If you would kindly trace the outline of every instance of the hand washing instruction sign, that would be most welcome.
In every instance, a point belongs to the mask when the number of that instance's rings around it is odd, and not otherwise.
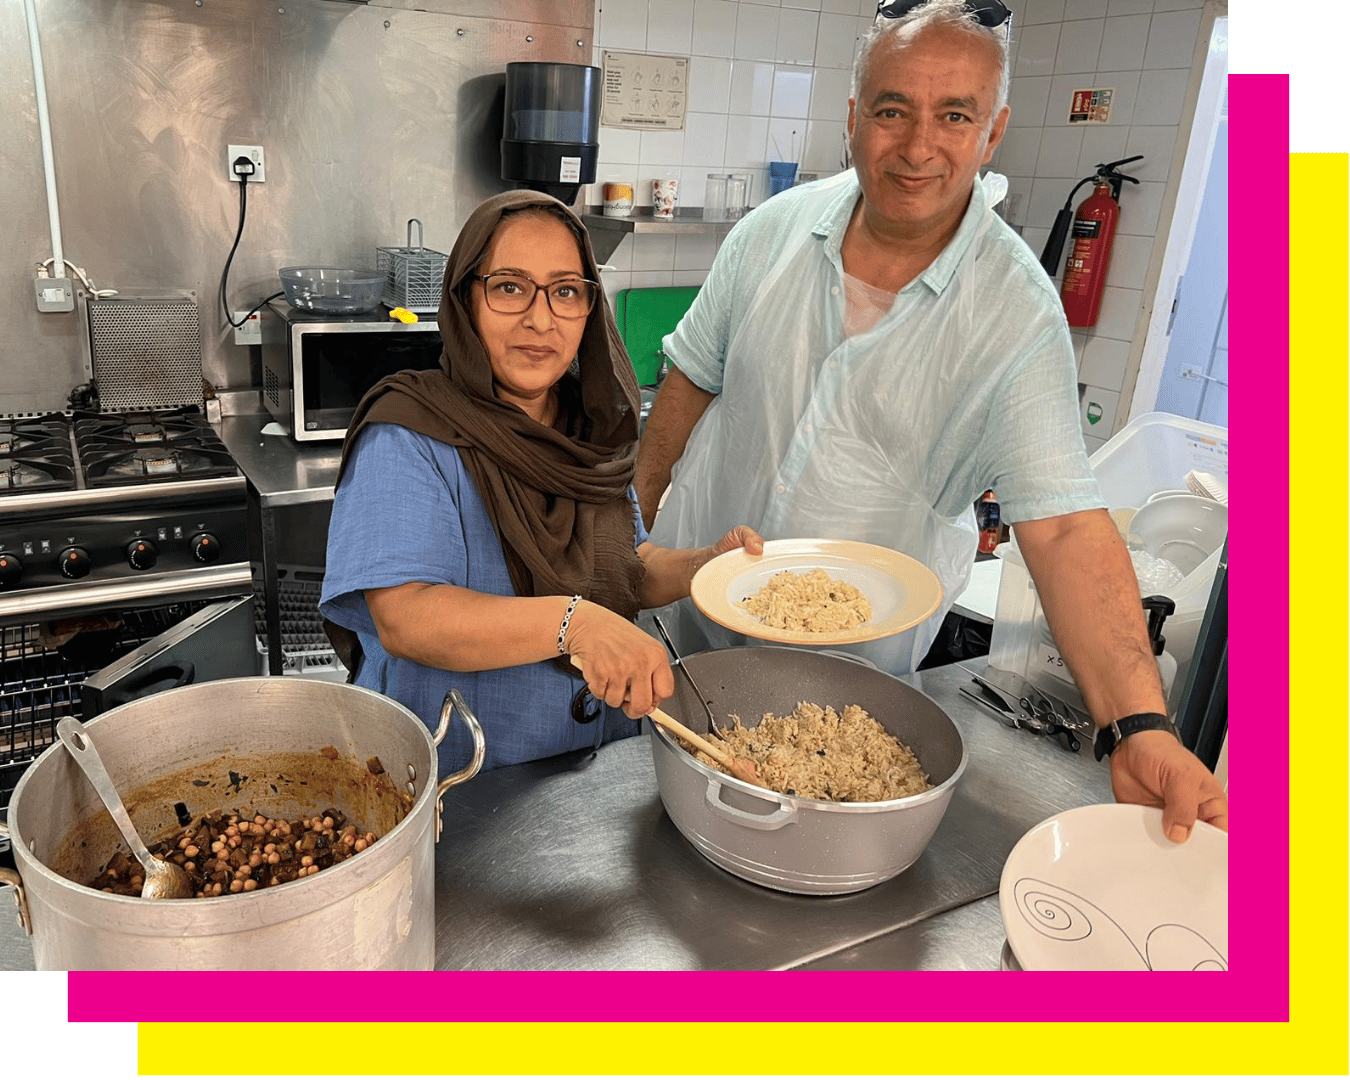
[[[690,57],[604,51],[603,55],[603,99],[601,121],[604,126],[654,130],[684,130]]]

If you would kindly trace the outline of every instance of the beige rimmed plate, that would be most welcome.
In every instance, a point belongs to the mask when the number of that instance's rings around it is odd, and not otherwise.
[[[917,560],[888,548],[862,542],[822,539],[766,540],[763,555],[753,556],[739,548],[710,560],[695,573],[691,585],[691,600],[704,615],[726,628],[759,640],[792,644],[829,645],[871,641],[904,632],[931,617],[942,602],[942,587],[934,574]],[[853,629],[818,633],[768,627],[738,604],[759,591],[779,571],[806,572],[822,568],[829,576],[858,588],[871,604],[872,618]]]

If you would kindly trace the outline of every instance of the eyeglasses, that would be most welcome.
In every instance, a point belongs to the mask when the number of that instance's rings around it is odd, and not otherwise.
[[[565,319],[584,318],[591,312],[596,300],[598,283],[585,279],[571,278],[541,286],[522,274],[495,273],[487,275],[474,275],[475,280],[482,281],[487,306],[496,313],[521,314],[532,308],[539,290],[544,292],[548,306],[555,316]]]
[[[583,684],[574,696],[571,705],[571,715],[575,722],[583,724],[592,722],[600,716],[602,710],[601,705],[589,692],[588,686]]]
[[[974,15],[980,25],[990,28],[1001,26],[1011,18],[1012,11],[997,0],[966,0],[964,6],[966,11]],[[876,18],[883,17],[894,19],[904,17],[914,10],[924,5],[929,0],[879,0]]]

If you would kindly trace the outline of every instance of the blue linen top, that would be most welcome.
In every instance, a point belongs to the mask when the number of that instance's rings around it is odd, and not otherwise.
[[[503,550],[478,490],[455,448],[398,425],[371,424],[358,435],[334,498],[320,611],[326,618],[357,633],[365,655],[354,682],[395,699],[416,713],[431,730],[436,729],[444,696],[453,685],[462,692],[483,726],[487,748],[485,770],[590,747],[639,733],[641,723],[604,704],[597,720],[581,725],[571,717],[571,702],[585,680],[548,661],[478,672],[452,672],[391,656],[382,648],[363,590],[420,582],[445,583],[492,595],[515,596]],[[468,732],[456,718],[438,750],[442,777],[467,765],[473,748]],[[637,545],[647,540],[631,489],[637,521]]]

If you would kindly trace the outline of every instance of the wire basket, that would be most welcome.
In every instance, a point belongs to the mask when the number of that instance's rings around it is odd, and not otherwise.
[[[401,307],[416,313],[437,312],[439,308],[446,264],[448,255],[423,246],[422,224],[418,218],[408,220],[407,248],[377,248],[377,270],[385,275],[383,290],[383,302],[391,308]],[[417,245],[413,244],[413,225],[417,226]]]

